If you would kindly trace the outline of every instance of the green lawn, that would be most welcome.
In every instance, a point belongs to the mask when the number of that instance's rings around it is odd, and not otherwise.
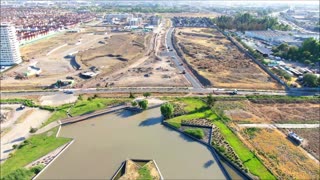
[[[103,109],[107,107],[107,106],[119,104],[120,103],[129,101],[129,99],[122,99],[104,98],[93,98],[95,99],[87,100],[78,100],[73,108],[70,110],[70,114],[73,116],[81,115],[84,114],[89,113],[94,111]]]
[[[118,103],[129,101],[128,99],[123,98],[123,99],[103,98],[94,98],[90,100],[78,100],[75,105],[70,110],[70,114],[73,116],[81,115],[87,113],[106,108],[108,106],[115,104],[120,104]],[[67,118],[67,110],[73,105],[71,104],[66,104],[56,108],[56,110],[52,115],[42,126],[43,127],[48,124],[57,120],[61,120],[62,119]]]
[[[167,98],[162,98],[162,99],[173,103],[177,102],[182,103],[185,105],[184,110],[188,113],[189,113],[196,110],[207,106],[206,105],[200,98],[183,97],[174,98],[170,97],[165,97]]]
[[[204,139],[202,138],[206,135],[205,134],[204,132],[203,129],[199,128],[187,128],[189,129],[185,129],[184,132],[198,139]]]
[[[26,144],[20,148],[19,148],[14,152],[12,157],[11,157],[2,164],[1,165],[1,178],[16,170],[25,166],[35,160],[43,156],[66,143],[70,141],[72,139],[59,137],[57,139],[55,136],[58,129],[59,128],[54,128],[48,132],[38,135],[31,136],[28,140],[27,138],[27,143],[22,144]]]
[[[152,178],[150,170],[146,167],[148,166],[144,166],[142,167],[138,170],[139,176],[139,178],[137,179],[142,180],[150,180],[154,179]]]

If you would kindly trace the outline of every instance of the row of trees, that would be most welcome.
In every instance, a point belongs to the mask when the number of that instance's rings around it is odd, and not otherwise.
[[[276,30],[282,30],[286,31],[291,29],[290,26],[281,24],[278,22],[277,18],[272,17],[268,16],[263,16],[265,17],[259,18],[254,16],[249,13],[245,13],[241,14],[237,14],[236,16],[229,16],[223,15],[213,19],[214,23],[221,29],[225,30],[226,29],[235,29],[239,31],[254,30],[265,30],[269,29]]]
[[[294,46],[290,46],[286,43],[284,43],[272,49],[275,56],[278,56],[287,59],[296,60],[303,63],[310,65],[317,64],[315,63],[320,63],[320,41],[313,38],[309,38],[303,42],[301,47]]]

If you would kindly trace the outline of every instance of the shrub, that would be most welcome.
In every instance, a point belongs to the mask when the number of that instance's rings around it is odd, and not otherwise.
[[[133,98],[132,99],[136,97],[134,95],[131,91],[129,97],[129,98]]]
[[[31,168],[30,171],[34,173],[34,174],[38,174],[44,167],[43,165],[38,165],[36,166]]]
[[[205,135],[203,130],[199,128],[191,128],[184,130],[184,132],[198,139],[202,139]]]
[[[31,127],[30,128],[29,132],[32,133],[34,133],[39,129]]]
[[[139,101],[138,105],[140,105],[138,106],[144,110],[146,110],[148,107],[148,101],[146,100],[141,100],[143,101]]]
[[[139,104],[135,101],[132,101],[131,104],[134,108],[135,107]]]
[[[19,168],[1,179],[2,180],[19,180],[30,179],[33,174],[32,172],[24,168]]]
[[[172,104],[168,103],[166,103],[162,105],[160,109],[161,110],[161,114],[163,115],[165,119],[168,119],[172,117],[174,112],[174,108]]]
[[[151,94],[150,92],[145,92],[144,94],[143,92],[143,96],[147,98],[152,95]]]

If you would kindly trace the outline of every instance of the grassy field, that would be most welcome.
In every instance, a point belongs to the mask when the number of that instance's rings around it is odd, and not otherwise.
[[[58,107],[57,109],[49,119],[42,125],[43,127],[48,124],[55,121],[63,119],[68,117],[67,115],[67,111],[71,106],[70,113],[73,117],[74,116],[80,115],[92,112],[106,108],[106,107],[124,102],[128,102],[129,100],[130,99],[123,98],[119,99],[109,98],[88,98],[90,99],[84,98],[86,99],[78,100],[76,103],[72,108],[72,104],[66,104]]]
[[[122,99],[104,98],[91,98],[93,99],[78,100],[75,105],[75,106],[71,108],[70,113],[73,117],[74,116],[80,115],[92,112],[106,108],[108,106],[115,105],[124,102],[129,102],[129,99]]]
[[[71,140],[72,139],[66,138],[60,138],[62,137],[56,138],[55,136],[57,132],[58,128],[55,128],[45,133],[39,135],[35,135],[26,140],[13,154],[11,157],[2,164],[1,165],[1,178],[13,172],[18,169],[23,167],[35,160],[47,154],[57,148],[65,144]]]
[[[276,129],[275,130],[269,129],[261,129],[260,132],[255,133],[254,139],[249,140],[254,146],[257,152],[261,155],[267,160],[274,172],[276,172],[280,179],[319,179],[319,165],[307,155],[301,148],[299,148],[289,140],[286,137],[286,136]]]
[[[179,102],[185,104],[184,109],[189,111],[186,115],[180,116],[167,120],[168,123],[176,127],[181,127],[181,120],[188,120],[206,118],[210,120],[220,129],[221,133],[226,140],[230,145],[243,163],[249,170],[253,174],[257,176],[261,179],[276,179],[266,168],[263,164],[241,141],[229,128],[211,109],[207,107],[205,103],[201,99],[195,98],[175,98],[173,99],[165,99],[171,102],[175,103]]]

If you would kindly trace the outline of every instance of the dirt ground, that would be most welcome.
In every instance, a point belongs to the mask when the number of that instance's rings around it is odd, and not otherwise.
[[[279,85],[250,59],[238,50],[236,46],[231,43],[225,36],[215,29],[201,28],[180,28],[176,30],[175,35],[179,47],[183,53],[185,58],[192,67],[202,76],[209,80],[212,86],[216,87],[248,89],[279,89],[283,88]]]
[[[173,87],[171,86],[180,87],[185,87],[190,86],[190,84],[181,73],[177,70],[172,62],[168,59],[157,60],[150,58],[142,64],[137,67],[129,69],[128,71],[114,78],[115,86],[126,87],[151,87],[149,86],[158,87]]]
[[[217,102],[223,107],[230,107],[225,110],[226,115],[230,117],[234,121],[240,123],[289,123],[287,124],[294,123],[320,123],[320,104],[306,103],[273,103],[263,104],[255,103],[247,101],[226,101],[222,102]]]
[[[78,74],[77,70],[72,66],[72,62],[66,56],[70,54],[74,54],[79,51],[84,51],[90,48],[101,46],[98,42],[104,39],[107,35],[99,33],[95,33],[95,31],[83,29],[83,31],[76,33],[61,33],[51,37],[44,39],[38,41],[28,45],[21,47],[21,55],[23,56],[24,62],[10,70],[2,75],[1,85],[2,89],[27,89],[31,87],[39,87],[51,85],[60,79],[64,79],[68,76],[74,76]],[[24,74],[29,66],[35,64],[36,68],[37,67],[41,68],[41,73],[39,77],[33,76],[26,78],[22,80],[15,78],[17,74]],[[100,27],[95,30],[101,29]]]
[[[10,108],[13,114],[5,122],[1,123],[1,162],[6,159],[13,150],[12,147],[15,144],[19,144],[25,140],[25,139],[31,135],[29,131],[31,127],[38,128],[43,122],[49,118],[52,113],[48,111],[37,109],[39,108],[31,108],[27,107],[22,110],[15,110],[21,105],[15,104],[9,105],[5,105],[1,104],[1,109],[5,108],[9,109]]]
[[[111,85],[113,80],[110,80],[108,76],[122,69],[127,67],[140,60],[143,59],[149,50],[149,42],[150,44],[152,34],[146,33],[134,32],[136,33],[117,33],[111,34],[109,38],[104,40],[102,45],[99,47],[91,49],[81,52],[77,55],[77,59],[87,68],[94,66],[99,68],[100,74],[94,78],[80,82],[78,86],[81,87],[92,87],[101,86],[105,87]]]
[[[247,138],[251,143],[259,154],[263,157],[264,161],[273,172],[275,174],[282,179],[319,179],[319,165],[313,160],[300,148],[287,139],[285,135],[278,130],[266,129],[261,129],[257,131],[252,139]]]
[[[145,47],[148,47],[148,54],[137,60],[133,63],[131,65],[127,66],[116,73],[113,73],[104,79],[102,80],[103,84],[115,86],[120,87],[186,87],[191,85],[185,78],[177,69],[169,58],[160,54],[164,47],[165,32],[162,25],[160,25],[159,28],[155,29],[152,37],[148,36],[146,41],[144,40]],[[140,42],[141,46],[143,43],[140,36],[139,39],[133,41]],[[126,54],[128,48],[124,47],[125,52],[117,53],[120,54]],[[124,58],[130,59],[130,57],[122,56]],[[126,39],[127,42],[129,38],[120,37]],[[117,69],[122,66],[117,65]],[[166,21],[162,24],[165,25]],[[127,43],[120,43],[123,44],[129,44]],[[130,45],[131,39],[129,43]]]
[[[65,104],[72,103],[76,102],[78,98],[79,97],[73,94],[58,94],[56,95],[51,95],[43,96],[38,100],[40,100],[40,104],[42,105],[57,106]]]
[[[287,131],[291,131],[295,133],[299,136],[303,138],[304,140],[302,147],[305,149],[315,157],[319,160],[320,160],[320,138],[319,140],[320,134],[320,129],[318,128],[314,128],[310,129],[287,129]]]

